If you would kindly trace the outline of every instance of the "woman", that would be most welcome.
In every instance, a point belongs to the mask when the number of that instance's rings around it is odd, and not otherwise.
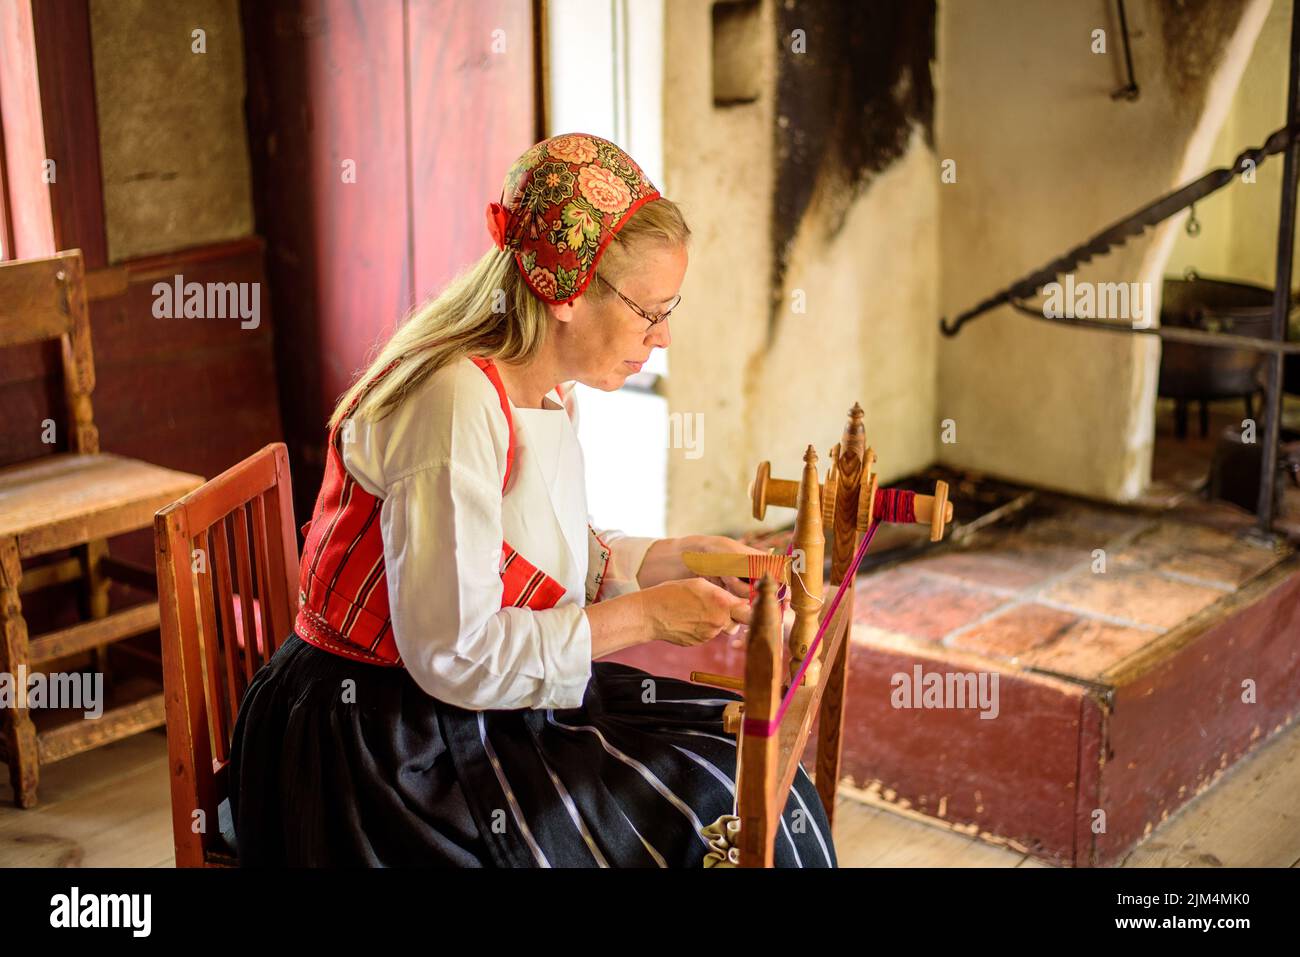
[[[710,536],[652,540],[593,529],[588,523],[582,457],[573,426],[572,381],[614,391],[669,339],[668,323],[687,265],[688,230],[680,214],[619,147],[595,136],[572,134],[539,142],[514,163],[486,218],[496,247],[401,326],[330,417],[326,475],[305,537],[295,631],[254,678],[244,698],[234,734],[232,805],[244,865],[700,866],[710,845],[700,830],[733,809],[736,744],[722,729],[722,710],[734,695],[597,659],[651,640],[691,647],[736,629],[750,617],[743,583],[695,578],[680,558],[683,550],[751,551],[732,539]],[[779,866],[836,866],[829,827],[812,784],[801,768],[782,819],[775,860]]]

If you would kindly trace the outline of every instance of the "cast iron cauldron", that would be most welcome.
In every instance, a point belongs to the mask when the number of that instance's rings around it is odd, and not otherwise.
[[[1179,438],[1186,435],[1186,407],[1188,400],[1201,400],[1201,436],[1207,433],[1207,401],[1243,397],[1248,417],[1254,417],[1252,398],[1265,385],[1266,355],[1248,350],[1213,348],[1167,341],[1163,343],[1158,395],[1177,399],[1177,426]],[[1273,290],[1257,285],[1200,277],[1193,273],[1186,279],[1168,278],[1164,281],[1161,314],[1162,325],[1261,338],[1270,338]],[[1300,363],[1290,356],[1286,363],[1287,391],[1300,390]]]

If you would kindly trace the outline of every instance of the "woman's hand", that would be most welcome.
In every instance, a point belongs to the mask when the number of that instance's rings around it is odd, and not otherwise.
[[[749,624],[751,611],[748,603],[702,577],[693,577],[683,580],[666,582],[586,606],[583,610],[590,624],[592,655],[593,659],[646,642],[660,640],[686,647],[702,644],[724,633],[733,635],[740,624]]]
[[[664,583],[697,577],[685,564],[681,556],[683,552],[692,551],[729,554],[767,554],[766,551],[748,546],[725,536],[700,535],[660,539],[647,550],[637,576],[639,586],[644,589]],[[710,576],[703,579],[739,597],[749,598],[749,585],[739,578],[730,576]]]
[[[641,591],[642,611],[647,618],[652,640],[662,640],[685,648],[705,643],[723,633],[734,634],[740,624],[749,624],[751,610],[747,601],[736,597],[717,585],[701,577],[693,577],[685,580],[666,582]]]
[[[693,551],[733,554],[768,554],[724,536],[689,536],[656,540],[647,550],[637,575],[639,591],[588,605],[583,609],[591,625],[593,659],[648,641],[662,640],[685,648],[702,644],[724,633],[733,635],[740,624],[750,624],[749,585],[737,577],[698,577],[682,561],[682,552]]]

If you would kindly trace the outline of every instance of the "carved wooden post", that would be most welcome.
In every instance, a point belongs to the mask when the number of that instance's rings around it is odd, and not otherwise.
[[[776,800],[779,747],[779,728],[766,735],[742,733],[738,745],[739,772],[737,781],[738,811],[740,818],[740,867],[772,867],[774,863],[774,833],[781,806]],[[758,584],[746,649],[744,720],[757,722],[767,728],[775,720],[781,699],[781,670],[782,656],[781,625],[775,582],[765,574]]]
[[[868,492],[861,487],[867,456],[862,409],[856,401],[848,414],[835,461],[837,482],[834,514],[832,518],[831,587],[838,587],[850,565],[858,543],[857,531],[859,498]],[[836,791],[841,756],[845,700],[854,593],[851,585],[842,600],[848,607],[850,634],[843,640],[834,661],[829,662],[829,673],[820,711],[815,783],[829,822],[833,822]]]

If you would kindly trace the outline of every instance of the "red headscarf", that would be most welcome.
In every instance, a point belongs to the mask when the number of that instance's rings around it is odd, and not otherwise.
[[[641,206],[661,195],[632,158],[612,142],[590,134],[575,133],[556,136],[533,146],[518,159],[505,176],[501,202],[489,203],[486,213],[488,230],[499,249],[513,249],[515,261],[532,292],[544,301],[562,305],[584,292],[609,241]]]

